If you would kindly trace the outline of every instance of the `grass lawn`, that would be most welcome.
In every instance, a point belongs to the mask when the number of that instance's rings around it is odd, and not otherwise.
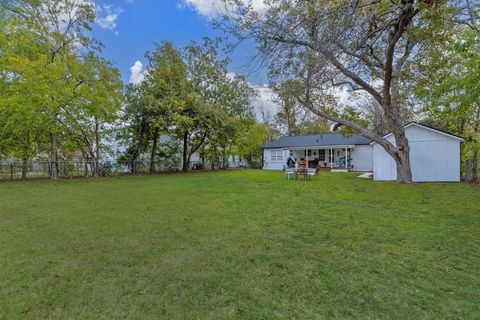
[[[281,172],[249,171],[220,172],[51,182],[0,183],[0,319],[295,319],[357,318],[362,319],[480,319],[480,189],[464,184],[436,184],[402,185],[358,179],[355,174],[323,173],[314,181],[285,181]]]

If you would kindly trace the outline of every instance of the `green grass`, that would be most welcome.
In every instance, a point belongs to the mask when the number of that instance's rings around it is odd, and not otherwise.
[[[247,171],[131,177],[95,180],[45,181],[0,184],[0,319],[335,319],[353,318],[364,319],[479,319],[480,313],[480,189],[464,184],[434,184],[402,185],[358,179],[355,174],[322,173],[315,181],[285,181],[281,172]]]

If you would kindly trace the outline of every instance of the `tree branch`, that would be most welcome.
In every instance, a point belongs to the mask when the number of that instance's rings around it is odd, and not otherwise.
[[[307,42],[295,39],[290,39],[278,36],[269,36],[268,39],[271,40],[286,44],[290,44],[303,46],[311,49],[322,54],[331,64],[343,74],[352,80],[370,94],[381,104],[383,103],[383,98],[379,92],[373,87],[364,80],[358,75],[350,70],[346,67],[328,50],[320,46],[313,45]]]

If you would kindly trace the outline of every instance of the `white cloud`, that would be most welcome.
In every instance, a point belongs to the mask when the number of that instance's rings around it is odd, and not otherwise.
[[[144,78],[144,74],[143,65],[140,61],[136,61],[132,67],[130,69],[131,74],[130,79],[130,83],[137,84],[141,83],[142,82]]]
[[[200,14],[208,18],[213,18],[226,12],[227,11],[233,11],[234,6],[231,1],[219,0],[181,0],[180,6],[186,6],[192,8]],[[242,0],[244,3],[252,6],[253,10],[260,12],[264,11],[267,7],[263,0]]]
[[[116,7],[106,4],[108,5],[100,5],[96,6],[97,12],[97,16],[96,23],[102,28],[108,30],[113,30],[117,27],[117,23],[120,15],[123,13],[123,9]]]
[[[274,121],[274,116],[279,112],[279,106],[276,100],[277,97],[273,90],[267,86],[258,86],[252,85],[257,92],[257,96],[253,103],[254,113],[257,119],[262,122],[269,122]]]
[[[248,82],[250,86],[256,91],[256,96],[252,103],[253,110],[254,114],[259,121],[264,122],[269,122],[274,120],[273,118],[279,110],[279,106],[277,100],[277,96],[270,87],[266,84],[262,86]],[[235,79],[238,75],[233,72],[227,72],[227,78],[231,80]]]

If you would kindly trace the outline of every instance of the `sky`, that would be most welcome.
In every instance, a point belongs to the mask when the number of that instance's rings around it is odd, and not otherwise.
[[[124,82],[141,81],[141,73],[144,69],[146,64],[145,53],[153,48],[154,44],[166,40],[171,41],[178,47],[184,46],[193,40],[200,42],[205,37],[229,36],[221,30],[214,28],[211,21],[219,11],[221,0],[95,0],[97,11],[97,19],[92,36],[104,44],[103,56],[111,61],[119,68]],[[252,70],[249,62],[256,52],[255,44],[251,42],[242,44],[229,55],[231,62],[228,71],[238,74],[244,74],[254,86],[263,87],[267,84],[266,70]],[[262,1],[254,0],[257,6],[261,7]]]
[[[102,55],[113,63],[120,70],[124,83],[142,81],[142,73],[145,69],[146,64],[145,53],[153,48],[155,44],[165,40],[173,42],[177,47],[182,47],[193,41],[201,42],[204,37],[229,37],[227,33],[213,27],[212,20],[221,12],[222,4],[221,0],[94,0],[97,11],[97,17],[92,36],[104,45]],[[274,115],[278,108],[274,102],[274,95],[268,87],[267,71],[264,69],[252,68],[251,60],[256,54],[255,42],[251,41],[239,45],[229,56],[230,60],[229,72],[245,75],[253,87],[257,88],[258,96],[254,104],[254,109],[258,119],[262,118],[262,110],[267,110],[270,116]],[[255,9],[260,10],[264,9],[263,0],[244,0],[251,2]],[[231,41],[235,43],[235,39],[230,37]]]

